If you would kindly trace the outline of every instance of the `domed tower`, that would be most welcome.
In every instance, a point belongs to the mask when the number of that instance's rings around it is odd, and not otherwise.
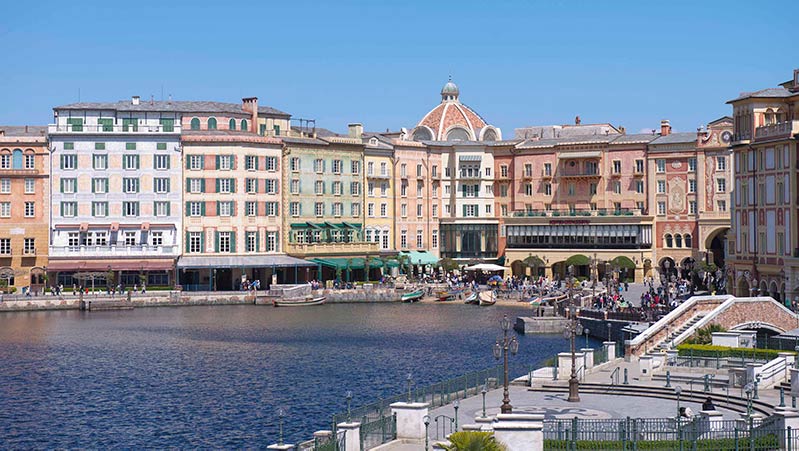
[[[427,113],[410,133],[411,139],[415,141],[494,141],[501,140],[501,130],[485,122],[483,118],[459,100],[459,88],[450,78],[441,90],[441,103]]]

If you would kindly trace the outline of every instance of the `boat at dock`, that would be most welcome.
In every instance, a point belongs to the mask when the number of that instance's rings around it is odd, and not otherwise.
[[[401,301],[404,302],[411,303],[419,301],[424,295],[424,290],[419,290],[411,292],[402,295],[401,297]]]
[[[490,290],[486,291],[481,291],[478,296],[480,306],[490,306],[496,304],[496,296],[494,292]]]
[[[471,294],[467,296],[464,300],[464,304],[475,304],[475,305],[479,303],[478,294],[477,292],[472,292]]]
[[[273,299],[273,307],[290,307],[309,306],[320,305],[324,304],[326,300],[326,296],[321,296],[316,298],[294,299],[289,299],[283,300]]]
[[[459,289],[452,289],[450,290],[443,290],[436,293],[437,299],[438,301],[442,302],[455,300],[459,296],[463,295],[463,290]]]

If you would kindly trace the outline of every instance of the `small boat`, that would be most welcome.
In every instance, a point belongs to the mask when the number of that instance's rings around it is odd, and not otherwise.
[[[480,306],[490,306],[496,304],[496,296],[493,291],[486,291],[480,292],[478,297]]]
[[[442,301],[441,302],[454,300],[463,294],[463,289],[451,289],[449,290],[442,290],[437,292],[436,294],[438,301]]]
[[[478,296],[477,292],[472,292],[471,294],[467,296],[464,300],[464,304],[477,304],[479,303]]]
[[[326,300],[325,296],[314,298],[299,299],[281,300],[277,299],[273,300],[273,307],[287,307],[308,306],[319,305],[324,304]]]
[[[424,295],[424,290],[418,290],[416,291],[404,294],[401,297],[401,301],[411,303],[419,301]]]

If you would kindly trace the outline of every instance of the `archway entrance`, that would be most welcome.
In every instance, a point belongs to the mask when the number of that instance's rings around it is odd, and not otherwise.
[[[739,297],[748,297],[750,294],[750,287],[748,282],[745,278],[741,277],[738,281],[736,288],[736,292],[735,295]]]
[[[678,274],[678,269],[675,264],[674,260],[670,257],[665,257],[660,260],[659,267],[659,276],[664,277],[668,280],[672,280],[672,277],[676,278]]]
[[[727,239],[727,234],[730,228],[719,228],[708,236],[705,245],[707,251],[713,255],[708,255],[708,263],[712,263],[721,269],[725,264],[725,258]]]
[[[512,272],[513,276],[520,277],[524,277],[526,274],[526,266],[522,261],[516,260],[511,265]]]

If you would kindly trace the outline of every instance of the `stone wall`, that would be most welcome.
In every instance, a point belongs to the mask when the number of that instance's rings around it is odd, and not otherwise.
[[[314,297],[322,296],[326,296],[326,303],[371,303],[398,302],[405,291],[388,288],[360,288],[349,290],[314,290]]]
[[[759,298],[756,300],[739,300],[722,312],[715,318],[713,318],[712,323],[720,325],[731,331],[734,327],[748,324],[756,326],[760,323],[765,326],[766,325],[773,326],[783,332],[797,328],[799,325],[796,315],[784,308],[776,301],[771,298]]]

